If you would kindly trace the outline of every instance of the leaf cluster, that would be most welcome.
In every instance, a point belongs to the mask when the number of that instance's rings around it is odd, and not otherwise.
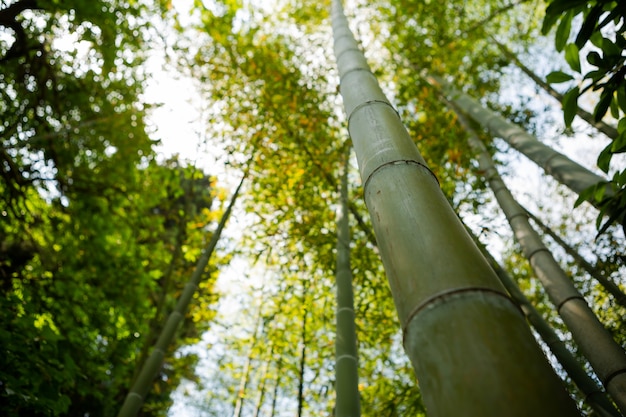
[[[609,0],[587,1],[569,1],[553,0],[547,8],[542,30],[545,35],[556,25],[555,42],[556,49],[563,52],[571,70],[582,75],[583,86],[577,86],[570,88],[563,98],[563,113],[566,126],[570,126],[575,115],[579,96],[588,91],[596,91],[600,95],[593,112],[596,121],[602,120],[609,111],[613,119],[618,119],[618,133],[598,156],[597,165],[603,172],[610,173],[612,156],[626,152],[626,85],[624,81],[626,74],[626,57],[623,52],[626,48],[626,7],[622,2]],[[593,197],[600,207],[597,225],[600,234],[604,233],[615,221],[620,221],[626,231],[624,220],[626,212],[625,186],[626,170],[617,167],[610,182],[599,184],[589,189],[585,194],[586,198]],[[560,83],[574,80],[573,76],[561,71],[557,71],[546,76],[549,83]],[[574,30],[575,40],[570,41],[572,33],[572,23],[577,16],[582,18],[581,26]],[[580,56],[586,51],[585,63],[593,68],[583,73]],[[603,216],[609,217],[603,224]]]

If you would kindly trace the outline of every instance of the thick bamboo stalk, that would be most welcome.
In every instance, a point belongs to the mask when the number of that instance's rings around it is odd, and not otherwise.
[[[477,237],[470,232],[473,238],[505,287],[513,299],[519,306],[530,323],[542,339],[584,396],[585,401],[602,417],[621,417],[622,415],[615,407],[606,395],[602,388],[585,371],[583,367],[548,323],[534,307],[519,288],[513,279],[480,242]]]
[[[403,331],[405,349],[416,371],[425,404],[430,416],[528,416],[573,416],[579,413],[533,338],[523,317],[456,216],[392,106],[382,92],[350,30],[340,2],[333,0],[332,15],[335,50],[340,77],[340,88],[348,118],[348,127],[356,153],[367,203],[381,255]]]
[[[486,108],[466,94],[455,89],[440,77],[426,76],[425,79],[436,88],[443,88],[447,98],[461,110],[494,136],[501,138],[506,141],[509,145],[523,154],[538,165],[559,182],[578,194],[591,187],[601,182],[608,182],[606,179],[592,172],[541,142],[518,126],[510,122],[498,114]],[[592,195],[587,201],[597,207],[598,203]],[[607,188],[604,197],[609,197],[613,195],[611,190]]]
[[[350,258],[350,234],[348,200],[348,182],[347,177],[349,165],[349,152],[346,152],[345,167],[341,180],[340,195],[340,202],[337,219],[337,262],[336,277],[337,307],[336,314],[335,371],[336,378],[335,383],[336,398],[335,417],[360,417],[360,401],[358,387],[358,364],[355,319],[352,282],[352,274]]]
[[[144,399],[160,369],[168,347],[174,339],[176,331],[183,319],[193,296],[205,272],[206,268],[236,201],[245,179],[245,174],[231,199],[229,204],[222,217],[206,248],[197,262],[196,267],[180,296],[174,309],[170,314],[156,343],[150,355],[143,365],[141,371],[132,386],[119,412],[117,417],[135,417],[143,404]]]
[[[626,307],[626,294],[620,289],[618,285],[605,276],[601,270],[594,266],[585,259],[573,248],[569,245],[550,228],[532,213],[525,209],[530,219],[532,219],[535,224],[548,235],[560,246],[564,249],[567,254],[571,256],[578,265],[585,270],[588,274],[599,282],[605,289],[609,293],[613,296],[615,302],[621,306]]]
[[[530,264],[552,302],[556,307],[557,311],[570,331],[581,351],[588,360],[599,378],[622,412],[626,412],[626,354],[600,322],[571,281],[560,267],[535,230],[531,227],[526,212],[516,201],[502,180],[486,147],[475,133],[459,108],[451,102],[446,101],[450,108],[456,112],[459,121],[468,134],[469,145],[476,154],[480,171],[488,182]]]

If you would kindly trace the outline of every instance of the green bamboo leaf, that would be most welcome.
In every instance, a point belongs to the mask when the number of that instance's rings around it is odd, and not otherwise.
[[[611,147],[611,152],[614,154],[626,152],[626,132],[623,132],[612,142]]]
[[[581,69],[579,53],[579,48],[574,44],[567,44],[564,49],[565,51],[565,58],[567,62],[573,70],[580,73]]]
[[[565,82],[575,79],[570,75],[561,71],[555,71],[553,72],[552,72],[546,76],[546,81],[551,84],[556,84]]]
[[[610,102],[610,112],[612,117],[618,120],[620,111],[619,112],[619,107],[616,94],[614,94]]]
[[[606,71],[604,70],[594,70],[589,72],[583,77],[586,79],[590,79],[595,83],[600,80],[600,79],[606,75]]]
[[[591,51],[587,56],[587,61],[591,64],[599,68],[603,68],[603,63],[602,56],[596,51]]]
[[[571,29],[571,24],[573,15],[571,10],[563,16],[559,25],[557,28],[555,38],[555,44],[557,51],[561,52],[565,46],[568,40]]]
[[[609,144],[608,146],[604,148],[602,152],[599,155],[597,161],[598,168],[600,168],[603,172],[607,173],[609,169],[610,162],[613,155],[612,150],[611,152],[612,144]]]
[[[617,44],[613,43],[610,39],[604,38],[602,38],[602,43],[601,48],[603,51],[605,56],[613,56],[617,57],[621,56],[622,50]]]
[[[620,85],[617,89],[616,94],[617,92],[617,101],[620,108],[620,109],[626,113],[626,86],[622,85]]]
[[[602,7],[603,9],[603,4],[598,4],[593,7],[586,17],[580,30],[576,38],[575,43],[578,48],[582,48],[582,47],[590,38],[594,32],[598,22],[598,19],[603,12]]]
[[[546,10],[546,15],[550,15],[554,14],[559,15],[568,10],[573,10],[577,8],[582,5],[584,5],[588,2],[585,0],[554,0],[549,5]]]
[[[597,32],[593,33],[589,40],[590,40],[592,44],[598,48],[602,48],[602,43],[604,38],[603,38],[601,33],[600,32]]]
[[[613,98],[613,90],[607,86],[602,92],[599,101],[596,106],[594,110],[594,121],[598,121],[602,120],[608,109]]]
[[[604,197],[606,190],[607,186],[606,182],[605,184],[602,184],[596,187],[595,191],[594,196],[595,201],[600,202],[601,202]]]
[[[558,20],[560,16],[560,14],[556,13],[548,13],[546,10],[546,14],[544,18],[541,31],[543,35],[547,35],[552,27]]]
[[[584,202],[589,201],[591,198],[595,193],[596,186],[595,185],[586,189],[579,193],[579,198],[575,201],[574,205],[574,209],[575,208],[579,206]]]
[[[562,105],[564,114],[564,121],[566,126],[570,127],[576,113],[577,107],[577,101],[579,94],[579,90],[577,86],[567,92],[563,97]]]

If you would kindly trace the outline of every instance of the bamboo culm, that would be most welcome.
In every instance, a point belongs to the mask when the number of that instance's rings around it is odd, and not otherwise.
[[[612,295],[616,303],[626,308],[626,294],[620,289],[618,285],[605,276],[601,270],[594,266],[585,259],[573,248],[569,245],[550,228],[532,213],[525,209],[525,210],[529,217],[541,230],[548,235],[560,246],[565,250],[565,252],[573,258],[575,262],[604,287],[606,291]]]
[[[358,365],[355,318],[352,282],[352,275],[350,257],[350,235],[348,197],[348,184],[349,150],[346,154],[344,171],[340,183],[340,202],[337,219],[337,257],[336,280],[336,330],[335,353],[335,386],[336,396],[335,417],[360,417],[360,401],[358,387]]]
[[[160,369],[168,347],[172,342],[179,326],[183,319],[195,292],[205,272],[207,266],[221,235],[243,185],[246,175],[244,175],[234,193],[227,208],[221,218],[219,223],[208,244],[198,261],[189,281],[184,288],[173,311],[171,312],[151,353],[143,365],[141,371],[132,386],[119,412],[117,417],[135,417],[141,408],[143,401]]]
[[[607,182],[608,180],[594,173],[546,145],[520,127],[510,122],[500,115],[493,111],[484,107],[468,95],[455,89],[441,77],[427,75],[423,78],[433,87],[443,90],[448,100],[469,116],[484,129],[490,132],[492,136],[500,138],[534,162],[560,183],[566,186],[579,195],[587,189],[600,183]],[[587,201],[598,208],[598,203],[592,195]],[[614,195],[611,189],[607,188],[605,192],[605,197],[610,197]]]
[[[367,204],[379,249],[403,331],[404,347],[416,371],[424,403],[430,417],[458,416],[460,409],[465,417],[505,416],[577,416],[578,411],[536,343],[522,315],[458,219],[394,109],[381,90],[349,28],[340,1],[334,0],[331,4],[335,54],[340,77],[340,89],[348,119],[348,128],[356,154]]]
[[[506,270],[502,267],[480,242],[476,236],[470,232],[473,238],[511,296],[521,309],[529,322],[537,332],[542,339],[584,396],[585,400],[600,417],[622,417],[621,413],[617,410],[604,391],[586,372],[583,367],[548,323],[529,301]]]
[[[480,173],[485,177],[508,221],[529,262],[564,322],[569,329],[581,351],[593,368],[596,374],[620,409],[622,413],[626,412],[626,354],[600,322],[586,302],[541,240],[538,234],[531,226],[526,212],[516,201],[502,180],[486,147],[478,137],[460,109],[451,101],[444,100],[457,115],[458,120],[468,134],[468,141],[478,160]]]

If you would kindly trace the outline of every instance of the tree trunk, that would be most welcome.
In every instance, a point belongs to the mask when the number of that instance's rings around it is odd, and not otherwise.
[[[336,280],[337,302],[336,320],[335,365],[335,384],[336,398],[335,417],[360,417],[360,402],[358,386],[358,361],[352,281],[352,274],[350,258],[350,233],[348,203],[348,182],[347,178],[350,152],[346,153],[344,172],[341,179],[340,202],[337,219],[337,259]]]
[[[523,72],[545,91],[561,103],[563,102],[563,95],[554,90],[550,85],[522,63],[506,46],[499,42],[490,35],[490,40],[495,43],[503,55]],[[619,134],[616,128],[602,121],[596,121],[593,115],[577,106],[576,109],[576,114],[590,125],[606,135],[608,137],[615,140]]]
[[[404,347],[415,369],[429,416],[518,416],[575,416],[578,411],[536,343],[523,317],[456,216],[392,106],[382,92],[350,30],[340,2],[334,0],[332,10],[335,51],[340,78],[340,87],[348,119],[348,127],[357,156],[367,205],[403,331]]]
[[[439,77],[428,76],[424,78],[432,85],[437,88],[441,86],[445,92],[448,99],[463,112],[467,113],[471,118],[494,136],[501,138],[506,141],[509,145],[529,158],[559,182],[578,194],[591,187],[601,182],[608,182],[605,178],[597,175],[539,141],[533,136],[496,113],[482,106],[466,94],[455,89]],[[587,201],[598,208],[598,203],[592,195]],[[607,187],[604,197],[611,197],[614,193]]]
[[[582,366],[546,321],[525,296],[511,277],[500,265],[480,242],[476,236],[472,234],[472,238],[476,242],[512,298],[520,307],[528,321],[532,325],[584,396],[585,401],[602,417],[622,417],[621,413],[617,410],[601,387],[587,374]]]
[[[550,252],[543,244],[539,236],[531,226],[526,212],[516,201],[500,177],[487,149],[474,132],[465,117],[453,103],[448,102],[449,107],[456,112],[459,121],[468,134],[468,140],[471,148],[476,153],[480,171],[489,184],[529,262],[564,322],[571,332],[582,353],[589,361],[597,375],[622,412],[626,412],[626,354],[600,322],[571,281],[555,260]]]
[[[533,222],[543,230],[547,234],[571,256],[578,265],[586,271],[589,275],[595,279],[613,296],[616,303],[626,308],[626,294],[619,288],[620,287],[608,278],[604,276],[603,272],[601,271],[586,260],[573,248],[569,245],[559,236],[532,213],[525,209],[527,214]]]
[[[182,292],[173,311],[171,312],[155,345],[152,352],[143,365],[141,371],[132,386],[119,412],[117,417],[132,417],[136,416],[142,405],[145,397],[161,367],[166,350],[171,343],[180,324],[183,320],[188,307],[209,262],[211,256],[215,248],[245,180],[245,174],[233,195],[229,204],[222,217],[205,250],[201,256],[191,277]]]

